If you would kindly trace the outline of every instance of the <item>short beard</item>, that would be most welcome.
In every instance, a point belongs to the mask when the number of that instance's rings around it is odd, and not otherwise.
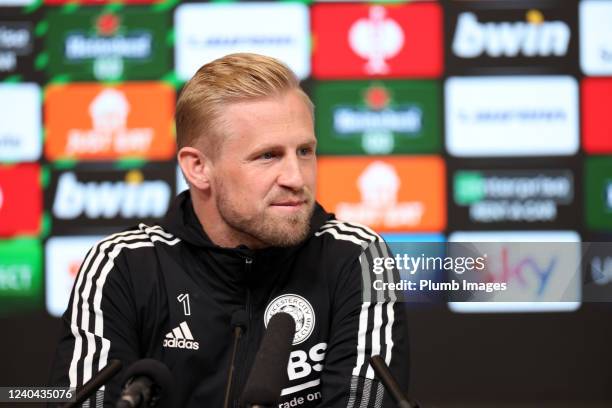
[[[297,245],[301,243],[308,237],[310,230],[310,223],[314,209],[314,201],[309,193],[305,211],[286,217],[275,217],[265,213],[259,214],[253,217],[246,217],[238,212],[234,206],[225,198],[225,194],[217,194],[216,203],[220,215],[224,222],[240,234],[245,235],[251,239],[258,247],[288,247]]]

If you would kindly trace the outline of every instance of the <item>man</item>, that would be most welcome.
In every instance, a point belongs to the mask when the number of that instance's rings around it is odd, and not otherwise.
[[[290,69],[272,58],[251,54],[232,54],[203,66],[184,87],[178,101],[176,115],[178,159],[190,190],[178,196],[161,226],[143,226],[108,237],[90,250],[80,270],[63,322],[65,326],[53,372],[53,383],[80,387],[113,358],[128,364],[145,357],[158,359],[169,366],[176,380],[176,407],[223,407],[232,343],[232,316],[242,309],[246,312],[246,331],[238,346],[235,369],[230,392],[230,406],[236,407],[270,316],[284,310],[296,319],[296,332],[288,367],[289,385],[284,389],[278,406],[375,407],[392,406],[367,361],[371,355],[382,354],[404,385],[407,381],[408,356],[404,312],[393,293],[376,293],[370,288],[372,256],[387,256],[387,248],[379,236],[364,226],[337,221],[315,202],[316,178],[316,142],[313,123],[313,106]],[[120,391],[120,374],[90,401],[92,406],[112,406]],[[391,272],[375,279],[392,280]]]

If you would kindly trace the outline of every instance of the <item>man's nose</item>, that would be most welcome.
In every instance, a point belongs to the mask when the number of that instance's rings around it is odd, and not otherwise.
[[[284,157],[283,164],[281,171],[278,178],[278,182],[281,186],[295,190],[301,190],[304,186],[304,179],[303,170],[300,161],[298,157],[294,155],[289,155]]]

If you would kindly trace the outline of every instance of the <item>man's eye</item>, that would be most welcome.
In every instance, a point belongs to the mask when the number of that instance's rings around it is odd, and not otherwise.
[[[269,160],[273,158],[274,158],[274,154],[271,152],[266,152],[261,155],[260,158],[265,160]]]
[[[307,156],[311,154],[312,153],[312,149],[310,148],[302,148],[300,149],[299,150],[299,154],[303,156]]]

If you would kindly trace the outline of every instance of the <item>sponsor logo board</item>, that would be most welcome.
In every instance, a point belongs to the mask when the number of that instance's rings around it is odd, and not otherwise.
[[[580,42],[580,65],[582,70],[586,75],[593,76],[599,76],[612,75],[612,1],[603,1],[583,0],[579,4]]]
[[[41,116],[41,94],[40,87],[33,83],[21,83],[17,84],[0,84],[0,106],[4,107],[0,111],[0,161],[8,162],[35,161],[39,159],[42,151]]]
[[[318,139],[318,151],[323,154],[375,154],[404,153],[432,153],[440,150],[440,105],[441,89],[435,81],[347,81],[320,83],[315,87],[313,97],[316,108],[316,131]]]
[[[612,153],[612,121],[610,121],[610,107],[612,104],[612,78],[584,78],[581,85],[581,91],[582,103],[581,110],[582,114],[583,144],[584,150],[589,153],[599,154]]]
[[[313,76],[322,79],[364,78],[371,77],[416,77],[433,78],[441,75],[443,63],[442,36],[442,11],[439,4],[431,2],[387,6],[360,4],[317,4],[312,7],[312,27],[314,39],[313,50]]]
[[[29,163],[10,166],[0,166],[0,236],[8,237],[16,235],[36,235],[40,232],[42,213],[42,192],[40,182],[40,168],[38,164]]]
[[[450,211],[453,215],[453,222],[456,228],[480,227],[487,226],[499,228],[516,228],[517,224],[523,227],[544,227],[569,222],[575,225],[576,204],[574,198],[574,177],[572,171],[559,169],[509,170],[492,169],[482,170],[462,170],[453,172],[453,198]]]
[[[583,295],[585,301],[602,302],[612,302],[612,253],[610,250],[612,244],[609,236],[601,236],[604,234],[592,238],[591,241],[585,244],[583,253],[585,270],[584,279]]]
[[[576,80],[569,76],[491,76],[487,77],[450,77],[445,84],[446,143],[449,154],[459,157],[502,156],[535,156],[572,155],[576,153],[579,145],[578,86]]]
[[[300,79],[310,76],[310,38],[309,15],[307,6],[300,3],[278,3],[254,2],[235,4],[182,4],[177,7],[174,18],[175,28],[175,57],[178,79],[187,80],[204,64],[228,54],[239,52],[252,52],[277,58],[287,64]]]
[[[48,190],[48,201],[52,218],[52,233],[68,234],[81,233],[102,234],[135,225],[141,221],[150,225],[164,216],[174,193],[175,186],[174,165],[170,163],[155,163],[144,167],[127,170],[112,169],[107,166],[81,166],[65,170],[52,170],[50,186]]]
[[[67,75],[71,78],[81,80],[154,79],[161,77],[170,70],[170,51],[166,44],[166,35],[169,28],[169,17],[163,13],[143,8],[130,8],[117,12],[96,8],[80,8],[69,13],[59,9],[48,11],[49,30],[45,38],[45,44],[49,57],[47,71],[50,76]]]
[[[450,4],[448,10],[449,25],[447,29],[447,70],[452,73],[481,70],[489,72],[508,70],[520,71],[563,72],[575,72],[577,68],[577,50],[578,46],[576,10],[561,1],[543,2],[535,7],[511,1],[496,1],[494,5],[490,2],[455,2]]]
[[[129,83],[112,87],[89,83],[62,85],[51,85],[46,89],[45,112],[47,129],[45,147],[45,154],[48,160],[72,159],[85,160],[111,160],[123,158],[134,158],[154,160],[166,160],[174,157],[175,147],[175,139],[172,128],[175,97],[173,88],[163,83],[144,83]]]
[[[507,290],[494,293],[484,302],[449,302],[450,309],[455,312],[560,312],[577,310],[581,303],[581,271],[580,266],[581,256],[580,237],[575,231],[497,231],[493,232],[475,231],[458,231],[450,234],[448,242],[463,242],[470,243],[472,250],[479,254],[486,254],[486,270],[477,272],[486,282],[506,282]],[[537,245],[521,245],[524,243],[542,243]],[[486,278],[481,276],[486,272]]]
[[[72,288],[80,267],[88,251],[95,244],[103,238],[102,236],[68,236],[66,237],[52,237],[48,239],[45,245],[45,269],[46,307],[49,314],[55,317],[60,317],[66,310],[69,300]]]
[[[34,4],[37,1],[33,0],[0,0],[0,7],[15,7],[26,6]]]
[[[42,249],[39,241],[35,239],[24,238],[9,240],[0,240],[0,305],[3,305],[2,314],[10,313],[14,310],[6,306],[16,306],[20,305],[32,307],[37,307],[42,301]]]
[[[0,19],[0,77],[18,73],[22,73],[32,68],[27,65],[31,63],[34,47],[33,22],[23,20],[23,17],[16,17],[10,20],[3,16]]]
[[[131,4],[135,5],[142,4],[151,4],[162,3],[164,0],[122,0],[122,4]],[[105,5],[112,4],[114,0],[79,0],[79,4],[88,5]],[[69,4],[73,2],[73,0],[43,0],[44,4],[49,5],[60,5]]]
[[[177,195],[184,191],[189,189],[186,179],[183,174],[179,165],[177,163],[176,170],[176,195]]]
[[[601,156],[601,157],[586,157],[584,180],[585,192],[585,216],[587,228],[596,231],[612,231],[612,157]]]
[[[394,157],[321,157],[318,161],[318,173],[319,177],[317,190],[319,202],[329,211],[335,213],[340,220],[362,223],[379,232],[412,232],[417,231],[434,232],[443,230],[446,226],[445,166],[443,160],[436,156],[398,156]],[[426,180],[419,175],[428,174]]]

